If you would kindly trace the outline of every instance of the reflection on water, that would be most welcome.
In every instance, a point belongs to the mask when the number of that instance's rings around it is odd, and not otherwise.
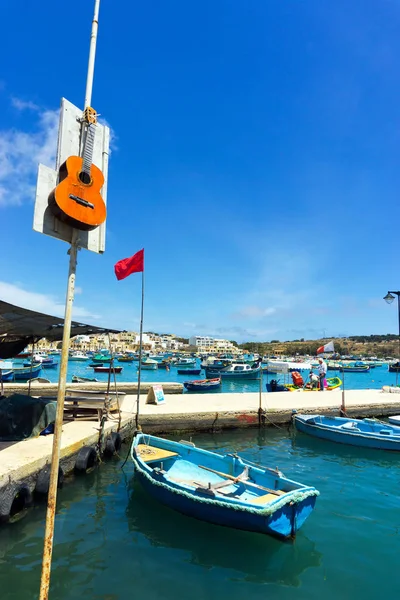
[[[279,582],[292,586],[300,585],[299,576],[306,568],[319,566],[322,555],[315,549],[315,544],[300,533],[295,541],[283,542],[267,536],[218,526],[187,517],[161,505],[150,497],[137,483],[130,487],[130,499],[126,512],[129,528],[134,531],[138,531],[148,539],[152,545],[183,550],[188,554],[191,563],[207,569],[219,567],[236,571],[236,578],[258,583]]]

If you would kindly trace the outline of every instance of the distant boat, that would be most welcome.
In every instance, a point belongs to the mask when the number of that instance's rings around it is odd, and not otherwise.
[[[118,374],[122,372],[123,367],[111,367],[110,365],[108,366],[95,366],[94,369],[95,372],[103,373],[107,373],[109,372]]]
[[[13,367],[14,380],[19,381],[24,381],[38,377],[39,374],[42,368],[41,364],[33,366],[18,368]]]
[[[156,370],[158,367],[158,362],[154,360],[150,359],[147,358],[147,359],[142,360],[141,365],[141,369],[148,370]]]
[[[187,368],[183,369],[177,369],[177,373],[181,375],[200,375],[201,371],[201,369],[196,369]]]
[[[0,382],[8,382],[13,381],[14,377],[14,375],[13,370],[10,370],[6,371],[0,371]]]
[[[103,366],[103,363],[91,363],[90,362],[89,367],[97,367],[101,366],[99,367]]]
[[[170,366],[170,362],[166,361],[161,361],[163,362],[158,363],[158,369],[164,369],[169,370],[171,365]]]
[[[110,363],[111,361],[111,356],[109,356],[102,354],[98,354],[94,356],[91,359],[93,363]]]
[[[400,372],[400,361],[398,361],[394,363],[388,365],[388,371],[391,372]]]
[[[206,378],[211,379],[209,378],[221,377],[224,379],[234,379],[238,380],[259,379],[261,370],[260,366],[254,367],[247,364],[240,364],[235,363],[218,371],[213,370],[212,367],[207,367],[205,370],[206,374]]]
[[[219,388],[221,384],[221,377],[212,379],[208,379],[189,381],[184,382],[184,387],[189,391],[197,391],[195,392],[210,391]]]
[[[182,358],[177,361],[173,363],[173,366],[178,367],[189,367],[193,366],[193,368],[196,364],[196,359]]]
[[[119,356],[118,358],[118,362],[131,363],[135,360],[134,359],[132,356]]]
[[[372,419],[355,419],[340,417],[330,417],[319,415],[295,414],[293,419],[298,430],[316,437],[335,442],[362,447],[366,447],[384,450],[400,451],[400,428]]]
[[[100,381],[96,378],[88,378],[82,377],[75,375],[73,375],[72,378],[72,382],[75,383],[86,383],[97,382]]]
[[[88,356],[84,353],[79,351],[76,351],[71,354],[68,359],[70,361],[86,361],[88,360]]]
[[[340,372],[346,372],[350,373],[361,372],[369,372],[370,368],[368,365],[342,365],[339,369]]]
[[[262,467],[257,467],[233,454],[222,455],[198,448],[193,443],[175,442],[145,434],[138,434],[134,439],[131,449],[131,455],[135,470],[135,475],[144,488],[153,498],[179,512],[201,520],[242,530],[258,532],[282,538],[294,537],[312,511],[319,493],[315,488],[287,479],[279,470]]]

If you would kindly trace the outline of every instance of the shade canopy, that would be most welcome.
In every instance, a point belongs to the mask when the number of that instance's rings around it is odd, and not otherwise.
[[[43,338],[53,342],[61,340],[63,336],[64,319],[57,317],[19,307],[0,300],[0,358],[11,358],[23,350],[26,345],[38,341]],[[119,333],[121,330],[110,329],[86,324],[76,321],[72,321],[71,328],[71,337],[82,335],[86,335],[110,333]]]

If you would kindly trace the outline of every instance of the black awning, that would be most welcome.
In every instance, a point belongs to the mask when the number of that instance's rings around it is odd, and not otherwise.
[[[48,315],[16,306],[0,300],[0,358],[8,358],[14,356],[24,348],[27,344],[39,341],[40,339],[45,338],[50,341],[59,341],[63,338],[64,319]],[[85,324],[77,321],[72,321],[71,328],[71,338],[80,335],[86,335],[110,333],[118,333],[122,330],[118,330]]]

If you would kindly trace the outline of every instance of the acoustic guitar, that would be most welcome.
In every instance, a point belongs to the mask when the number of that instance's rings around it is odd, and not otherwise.
[[[84,113],[84,119],[86,123],[86,133],[83,151],[83,157],[77,156],[69,156],[59,169],[59,183],[49,196],[48,203],[54,215],[62,221],[75,228],[88,231],[100,226],[106,220],[106,207],[102,198],[100,191],[104,183],[104,177],[102,171],[92,163],[95,132],[97,117],[96,112],[89,106]]]

